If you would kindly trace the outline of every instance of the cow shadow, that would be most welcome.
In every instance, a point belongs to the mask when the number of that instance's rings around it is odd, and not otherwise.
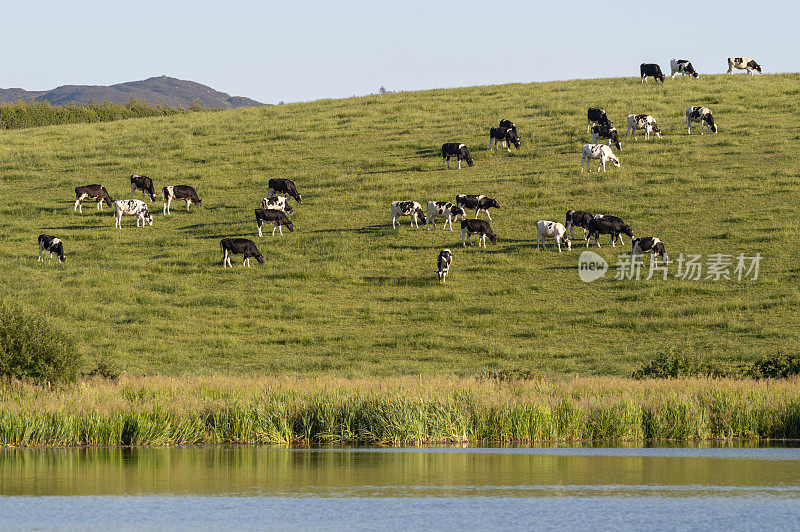
[[[196,236],[196,238],[204,240],[211,240],[215,239],[220,240],[224,238],[247,238],[256,242],[265,237],[258,237],[257,232],[250,232],[248,233],[241,233],[237,234],[227,233],[215,235],[210,235]],[[276,237],[279,236],[276,232]]]
[[[102,229],[108,227],[114,227],[111,225],[107,226],[89,225],[64,225],[66,226],[42,227],[41,226],[41,230],[66,230],[70,231],[89,230],[93,230]]]
[[[383,286],[393,286],[416,287],[430,286],[435,284],[435,276],[432,268],[432,275],[429,277],[420,276],[416,277],[404,277],[382,276],[366,276],[362,278],[365,283]]]

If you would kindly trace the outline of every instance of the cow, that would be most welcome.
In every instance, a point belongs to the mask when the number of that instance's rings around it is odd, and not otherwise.
[[[587,212],[569,210],[566,215],[565,227],[570,230],[571,238],[575,239],[573,230],[574,226],[581,227],[583,231],[582,239],[586,239],[586,233],[590,220],[594,218],[592,214]]]
[[[102,205],[104,201],[108,206],[112,206],[114,200],[103,185],[97,184],[93,184],[89,185],[81,186],[75,188],[75,198],[74,211],[77,210],[82,213],[82,201],[85,199],[97,200],[96,208],[102,211],[103,210]]]
[[[496,244],[497,238],[487,221],[475,219],[461,220],[462,236],[462,243],[465,248],[467,240],[471,246],[473,245],[470,238],[470,235],[475,234],[479,234],[479,248],[482,242],[484,248],[486,247],[485,240],[487,236],[493,244]]]
[[[687,74],[694,78],[699,78],[699,73],[695,70],[693,66],[689,60],[681,59],[676,59],[672,58],[670,62],[671,72],[671,77],[673,80],[676,74],[681,74],[682,77],[686,76]]]
[[[655,133],[660,138],[662,137],[660,129],[659,129],[655,120],[652,116],[644,114],[632,114],[627,116],[627,137],[630,138],[631,132],[633,132],[634,140],[637,140],[636,133],[637,130],[645,130],[645,140],[649,139],[650,133]]]
[[[418,228],[420,219],[423,223],[427,223],[425,213],[419,203],[415,201],[393,201],[390,208],[393,230],[398,222],[398,216],[411,216],[412,220],[410,226]]]
[[[137,227],[139,227],[140,220],[143,228],[145,225],[145,220],[151,227],[153,224],[153,218],[149,211],[147,204],[143,201],[136,199],[132,199],[130,200],[118,200],[114,202],[115,227],[121,228],[122,215],[132,215],[137,216]]]
[[[48,262],[51,262],[53,253],[55,253],[60,263],[61,262],[65,262],[66,256],[63,250],[63,243],[59,238],[41,233],[38,237],[39,254],[38,261],[43,262],[43,256],[42,258],[43,251],[49,251],[49,258]]]
[[[220,243],[222,254],[223,268],[232,267],[230,258],[234,254],[244,254],[243,265],[250,267],[250,258],[255,258],[260,264],[264,263],[263,255],[259,252],[254,242],[245,238],[223,238]]]
[[[635,261],[637,254],[651,253],[654,261],[658,258],[666,265],[669,262],[665,250],[664,242],[659,239],[654,237],[642,237],[640,238],[634,238],[632,242],[632,261]],[[642,258],[642,263],[644,262]]]
[[[487,208],[500,208],[499,204],[496,199],[490,198],[484,195],[470,195],[460,194],[456,196],[456,205],[465,209],[476,209],[475,218],[477,219],[479,213],[482,209],[486,213],[489,220],[492,220]]]
[[[561,244],[564,243],[569,251],[571,248],[571,242],[569,238],[567,238],[566,229],[561,223],[543,220],[539,220],[536,225],[537,229],[537,250],[541,248],[546,249],[546,238],[550,237],[554,238],[554,252],[557,248],[560,254],[561,252]]]
[[[514,133],[514,134],[518,136],[517,128],[515,124],[509,120],[505,119],[501,119],[499,125],[500,128],[509,128],[513,129]]]
[[[450,249],[442,249],[437,258],[437,270],[440,284],[446,282],[446,277],[449,272],[450,265],[452,264],[453,255]]]
[[[132,201],[134,192],[138,189],[142,189],[142,198],[145,199],[145,193],[149,194],[151,201],[156,201],[157,198],[154,190],[153,181],[148,177],[134,174],[130,176],[131,188],[131,199]]]
[[[278,193],[282,193],[293,197],[298,203],[302,203],[302,197],[298,192],[295,183],[289,179],[281,178],[271,178],[268,183],[269,190],[268,191],[268,196],[271,197]]]
[[[281,236],[283,235],[282,230],[282,226],[286,226],[289,231],[293,233],[293,223],[288,218],[285,212],[280,210],[268,209],[255,209],[255,215],[258,233],[258,237],[262,237],[262,231],[261,227],[263,223],[269,223],[273,224],[272,236],[274,236],[276,228],[279,231]]]
[[[171,202],[175,199],[182,199],[186,201],[186,207],[188,212],[191,204],[195,203],[200,206],[202,203],[195,190],[193,187],[186,185],[177,185],[173,186],[167,186],[163,188],[164,201],[163,214],[170,215],[170,208]]]
[[[288,214],[292,214],[293,210],[288,204],[288,199],[284,196],[274,196],[267,198],[262,198],[262,208],[265,209],[280,210],[285,212]]]
[[[452,221],[460,216],[462,219],[466,219],[466,212],[463,207],[454,204],[450,202],[438,201],[439,202],[429,201],[427,205],[426,229],[429,229],[429,222],[433,222],[434,228],[436,228],[435,218],[439,217],[445,220],[443,229],[446,229],[448,222],[450,225],[450,230],[453,232]]]
[[[621,151],[621,143],[619,139],[618,132],[616,128],[598,125],[594,125],[591,129],[591,143],[598,143],[598,139],[607,139],[610,147],[612,142]]]
[[[496,146],[499,151],[499,144],[502,143],[504,147],[507,147],[508,153],[512,152],[510,148],[512,143],[518,150],[521,142],[514,129],[510,128],[492,127],[490,130],[490,154]]]
[[[652,64],[642,63],[640,66],[640,70],[641,82],[643,83],[647,82],[647,77],[654,77],[655,80],[664,83],[665,77],[660,68],[659,64]]]
[[[610,122],[604,110],[597,108],[589,108],[587,112],[587,133],[589,133],[592,124],[596,123],[600,125],[608,127],[612,127]]]
[[[589,240],[594,237],[596,246],[600,248],[599,239],[599,234],[608,234],[612,237],[611,241],[612,247],[615,247],[616,240],[619,239],[620,243],[624,244],[620,234],[625,234],[633,238],[633,234],[630,226],[624,223],[620,218],[613,216],[596,215],[589,223],[586,241],[586,247],[589,247]]]
[[[738,57],[736,58],[728,57],[728,69],[727,74],[733,75],[733,68],[747,71],[751,76],[755,69],[760,75],[762,72],[762,67],[751,57]]]
[[[711,110],[705,107],[699,106],[694,106],[686,108],[687,125],[689,134],[692,134],[692,122],[700,122],[701,126],[701,136],[705,127],[708,127],[713,133],[717,133],[717,126],[714,121]]]
[[[473,167],[474,162],[470,155],[468,148],[463,143],[446,143],[442,145],[442,156],[443,160],[442,167],[443,171],[447,162],[447,168],[450,169],[449,161],[451,157],[456,157],[458,162],[458,168],[461,169],[461,161],[465,159],[469,167]]]
[[[618,159],[613,153],[610,147],[603,144],[585,144],[582,146],[582,150],[581,173],[585,162],[589,172],[591,172],[591,168],[590,159],[598,159],[601,161],[598,167],[598,173],[602,167],[604,173],[606,161],[611,161],[616,167],[620,167],[620,163]]]

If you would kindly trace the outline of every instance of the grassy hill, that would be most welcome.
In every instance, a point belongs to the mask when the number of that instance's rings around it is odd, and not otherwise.
[[[284,373],[314,375],[470,374],[515,369],[555,376],[607,374],[625,375],[659,352],[679,352],[724,361],[750,360],[765,354],[798,352],[800,288],[797,149],[800,138],[800,75],[744,76],[668,80],[662,86],[631,79],[588,80],[427,91],[229,111],[2,132],[0,152],[2,292],[43,314],[76,337],[88,364],[105,357],[131,373]],[[609,277],[587,285],[578,279],[577,262],[581,248],[562,254],[534,249],[537,219],[562,221],[568,208],[620,215],[638,235],[662,238],[673,261],[681,253],[763,254],[759,281],[616,281]],[[498,198],[502,208],[492,214],[498,245],[463,250],[459,232],[391,229],[388,204],[394,199],[453,200],[458,193],[482,193]],[[74,186],[102,182],[115,197],[129,197],[129,174],[151,175],[158,190],[169,184],[193,184],[204,203],[189,213],[174,204],[172,217],[161,216],[161,202],[153,203],[154,226],[139,230],[130,216],[117,231],[111,214],[85,204],[83,214],[73,213]],[[579,172],[580,146],[588,141],[584,117],[588,106],[601,106],[622,131],[627,113],[652,113],[664,132],[664,139],[623,141],[622,167],[603,174]],[[294,208],[295,233],[257,239],[253,213],[273,176],[296,181],[305,201]],[[220,265],[219,239],[228,236],[252,237],[266,257],[266,264],[224,271]],[[515,121],[523,138],[522,149],[509,155],[488,153],[488,128],[504,117]],[[712,107],[720,131],[715,135],[686,135],[684,108],[697,103]],[[447,140],[467,143],[475,159],[475,167],[442,172],[438,148]],[[38,233],[62,237],[69,258],[65,265],[36,263]],[[445,287],[436,283],[435,257],[443,246],[455,251],[453,270]],[[621,248],[611,249],[605,236],[599,253],[613,265]]]

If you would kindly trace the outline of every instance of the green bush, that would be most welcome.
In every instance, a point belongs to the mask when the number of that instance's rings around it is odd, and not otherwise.
[[[785,378],[800,374],[800,355],[791,355],[780,354],[776,355],[768,355],[750,365],[747,372],[748,375],[754,378]]]
[[[654,378],[669,379],[692,377],[737,378],[742,377],[742,369],[735,366],[725,366],[719,363],[710,362],[696,356],[672,352],[665,353],[661,352],[652,360],[644,364],[630,376],[636,379]]]

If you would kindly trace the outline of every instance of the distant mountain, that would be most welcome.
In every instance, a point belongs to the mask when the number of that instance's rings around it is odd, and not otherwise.
[[[226,109],[242,107],[256,107],[264,104],[248,98],[230,95],[199,83],[163,76],[159,76],[140,81],[127,82],[109,86],[65,85],[46,91],[28,91],[18,88],[0,89],[0,103],[10,103],[18,101],[47,101],[54,105],[62,105],[71,103],[84,104],[92,100],[124,103],[132,97],[151,103],[158,103],[172,107],[188,107],[196,104],[204,108],[221,108]]]

